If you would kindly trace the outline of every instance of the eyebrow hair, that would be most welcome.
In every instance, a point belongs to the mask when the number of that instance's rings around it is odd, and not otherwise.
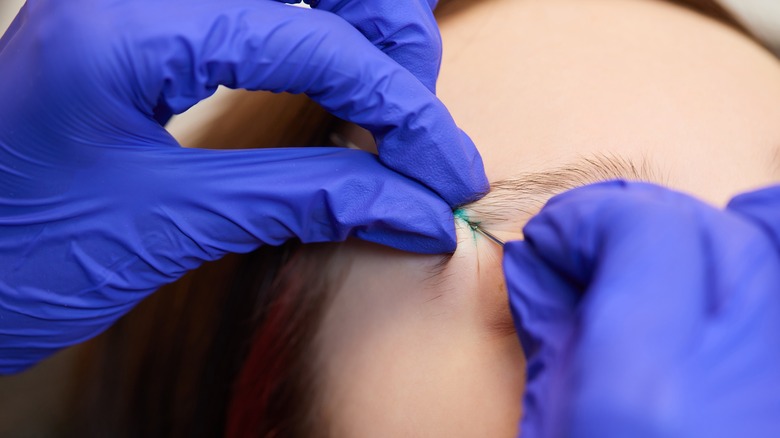
[[[518,221],[518,218],[529,218],[539,212],[544,205],[551,197],[577,187],[599,182],[617,179],[651,182],[665,184],[667,179],[663,174],[644,157],[639,161],[632,161],[616,155],[599,154],[580,158],[568,164],[540,172],[526,173],[492,183],[490,191],[484,198],[463,207],[471,221],[487,227],[510,221]]]
[[[637,162],[612,154],[597,154],[577,159],[570,163],[543,171],[524,173],[492,183],[490,190],[482,199],[462,207],[467,213],[469,220],[487,228],[507,222],[521,222],[529,219],[540,211],[546,202],[554,196],[574,188],[594,183],[617,179],[651,182],[667,185],[667,177],[644,156]],[[427,284],[434,289],[444,283],[447,277],[445,273],[453,254],[445,254],[434,264],[428,268]]]

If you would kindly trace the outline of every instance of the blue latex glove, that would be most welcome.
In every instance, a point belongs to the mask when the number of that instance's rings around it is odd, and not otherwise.
[[[487,186],[479,155],[466,135],[457,128],[446,109],[417,78],[370,43],[347,21],[328,11],[306,10],[267,0],[126,0],[29,0],[0,42],[0,339],[0,374],[20,370],[58,349],[98,334],[157,287],[173,280],[207,260],[296,237],[305,242],[344,240],[349,235],[410,251],[433,253],[452,251],[456,246],[451,206],[476,198]],[[369,128],[378,138],[380,157],[357,151],[334,149],[297,149],[221,151],[182,149],[159,123],[213,93],[218,85],[307,93],[336,115]],[[418,17],[421,3],[415,0],[397,1],[398,7],[408,12],[396,26],[429,21],[430,9]],[[402,53],[408,36],[399,34],[397,50]],[[432,68],[423,79],[431,86],[436,69]]]
[[[442,54],[442,42],[437,23],[432,12],[439,0],[373,0],[369,2],[362,0],[312,0],[311,5],[315,8],[328,11],[338,15],[354,26],[374,45],[415,75],[430,91],[435,92]],[[289,3],[296,3],[292,0],[285,0]]]
[[[506,244],[504,265],[513,313],[528,360],[528,380],[521,434],[525,437],[690,437],[776,436],[780,426],[780,212],[780,186],[736,197],[725,210],[717,209],[685,195],[649,184],[613,182],[573,190],[553,199],[524,229],[526,241]]]

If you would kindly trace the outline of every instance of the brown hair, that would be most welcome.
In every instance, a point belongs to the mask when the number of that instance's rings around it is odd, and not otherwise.
[[[308,399],[300,395],[311,393],[303,385],[310,383],[310,374],[303,365],[309,335],[318,326],[317,322],[334,279],[322,275],[331,263],[347,264],[343,257],[330,257],[339,250],[339,244],[303,246],[296,242],[290,242],[280,247],[263,247],[247,255],[233,254],[215,262],[207,263],[149,297],[105,333],[84,345],[72,418],[72,433],[79,436],[210,437],[224,435],[226,428],[227,408],[234,393],[234,383],[253,345],[263,346],[267,362],[254,361],[257,379],[263,379],[271,396],[267,398],[257,433],[233,430],[233,436],[308,436],[298,423]],[[337,121],[303,96],[237,92],[235,106],[204,129],[204,134],[191,146],[260,147],[327,144],[327,135]],[[241,393],[248,386],[240,384],[236,396],[249,401],[254,394]],[[276,324],[282,317],[288,321],[287,325]],[[270,113],[270,120],[256,115]]]
[[[230,255],[217,262],[208,263],[151,296],[108,331],[85,345],[77,401],[74,405],[74,433],[83,436],[172,437],[227,436],[299,437],[327,434],[326,421],[317,414],[317,376],[307,359],[311,356],[313,338],[340,275],[349,265],[337,244],[303,245],[293,242],[277,248],[267,246],[247,255]],[[198,140],[189,146],[219,148],[238,148],[315,145],[328,145],[328,135],[337,121],[303,96],[241,93],[228,111],[205,128]],[[718,20],[750,36],[748,32],[735,18],[713,0],[667,0]],[[453,14],[467,7],[470,2],[442,0],[439,14]]]
[[[260,322],[241,370],[234,382],[232,396],[229,404],[226,435],[232,437],[310,437],[323,435],[326,421],[319,413],[318,388],[315,341],[322,317],[351,262],[351,258],[341,251],[342,244],[319,244],[298,248],[286,248],[292,256],[287,262],[282,262],[272,281],[269,276],[255,278],[254,282],[261,282],[253,290],[258,292],[255,319]],[[261,283],[268,283],[266,288]]]

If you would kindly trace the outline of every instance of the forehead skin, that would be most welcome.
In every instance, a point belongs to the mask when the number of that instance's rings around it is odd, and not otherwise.
[[[482,0],[440,22],[445,46],[439,93],[465,131],[471,135],[482,152],[489,178],[494,181],[560,166],[597,153],[652,163],[666,184],[720,204],[735,194],[777,180],[776,158],[780,137],[780,69],[774,58],[736,32],[686,10],[651,0]],[[428,279],[436,257],[411,255],[357,241],[349,246],[356,259],[326,315],[317,344],[324,414],[330,435],[342,437],[384,436],[511,437],[517,433],[525,365],[517,339],[505,329],[510,317],[499,264],[500,249],[460,227],[460,247],[437,283]],[[491,230],[504,239],[520,238],[521,220]]]
[[[330,423],[330,436],[347,437],[514,436],[519,418],[524,376],[523,354],[512,327],[498,261],[500,256],[499,247],[475,246],[472,236],[463,227],[459,232],[463,243],[441,279],[430,279],[431,266],[437,261],[429,256],[416,256],[356,241],[350,249],[356,253],[354,265],[332,303],[320,330],[320,366],[323,417]]]
[[[780,142],[780,69],[776,58],[726,26],[676,6],[653,0],[484,0],[442,24],[445,49],[438,93],[455,118],[481,149],[490,180],[502,179],[519,172],[538,171],[596,152],[613,154],[635,160],[646,157],[664,170],[668,184],[720,204],[735,194],[777,180],[776,156]]]

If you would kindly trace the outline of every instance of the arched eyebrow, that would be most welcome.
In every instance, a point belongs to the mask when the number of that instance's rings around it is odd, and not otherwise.
[[[538,212],[551,197],[571,189],[593,183],[617,179],[651,182],[662,184],[666,184],[666,177],[644,157],[637,162],[614,155],[599,154],[578,159],[571,163],[540,172],[526,173],[491,183],[491,191],[482,199],[463,207],[470,221],[487,228],[505,223],[525,222]]]
[[[599,182],[617,179],[650,182],[665,185],[667,177],[645,158],[638,161],[629,160],[616,155],[600,154],[578,159],[568,164],[540,172],[525,173],[492,183],[490,192],[480,200],[462,207],[469,221],[488,229],[502,225],[515,224],[519,227],[540,211],[546,202],[552,197],[573,188]],[[428,268],[429,275],[426,282],[435,288],[443,284],[447,276],[446,269],[453,254],[446,254]]]

